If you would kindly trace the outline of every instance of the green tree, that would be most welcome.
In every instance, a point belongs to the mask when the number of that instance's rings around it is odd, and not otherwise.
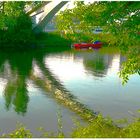
[[[14,47],[15,45],[19,47],[23,47],[31,45],[34,40],[34,35],[32,29],[32,23],[31,19],[29,15],[30,14],[26,12],[26,7],[30,6],[34,8],[34,7],[39,5],[39,4],[43,2],[35,2],[13,1],[10,1],[6,2],[0,2],[0,20],[0,46],[3,47],[7,47],[5,46],[12,47],[10,46]]]
[[[139,45],[140,43],[140,11],[139,6],[140,8],[140,2],[124,1],[111,2],[107,1],[109,2],[93,2],[95,3],[85,5],[83,2],[77,2],[75,8],[71,9],[67,9],[59,14],[56,19],[58,30],[62,33],[67,37],[71,38],[75,41],[81,40],[84,41],[89,41],[102,40],[102,42],[106,42],[108,45],[120,47],[120,50],[126,54],[128,59],[122,66],[122,71],[120,72],[120,76],[122,77],[124,81],[122,82],[126,82],[129,76],[130,75],[136,73],[140,74],[140,57],[139,59],[140,53]],[[93,30],[94,30],[98,27],[101,27],[104,31],[100,34],[93,34]]]

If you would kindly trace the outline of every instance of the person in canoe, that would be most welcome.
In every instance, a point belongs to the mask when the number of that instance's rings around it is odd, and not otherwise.
[[[92,43],[83,43],[85,42],[81,43],[76,43],[72,45],[75,49],[84,49],[84,48],[88,49],[93,48],[93,49],[97,49],[102,47],[102,42],[97,40],[98,41],[96,41]]]

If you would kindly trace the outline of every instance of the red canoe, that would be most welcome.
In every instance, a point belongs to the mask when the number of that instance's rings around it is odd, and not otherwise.
[[[77,43],[72,45],[72,47],[74,47],[76,49],[88,49],[93,48],[94,49],[98,49],[102,47],[102,43],[100,42],[94,42],[93,44],[91,43]]]

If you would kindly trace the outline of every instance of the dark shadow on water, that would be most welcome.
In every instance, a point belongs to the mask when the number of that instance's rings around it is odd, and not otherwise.
[[[29,98],[27,84],[27,80],[31,80],[40,88],[46,92],[47,91],[51,92],[51,97],[55,99],[58,103],[62,104],[68,108],[80,114],[81,116],[86,117],[88,116],[88,119],[90,119],[95,115],[93,111],[89,109],[86,105],[82,104],[76,100],[76,97],[72,95],[69,91],[67,91],[63,85],[60,80],[57,79],[49,69],[45,66],[44,59],[47,55],[51,53],[52,55],[52,52],[47,50],[47,48],[43,48],[41,49],[37,49],[33,51],[27,52],[8,52],[10,53],[5,52],[1,52],[0,55],[0,77],[7,81],[6,84],[3,95],[5,100],[5,106],[6,110],[10,110],[13,106],[15,111],[16,112],[21,115],[25,115],[28,109]],[[34,62],[35,62],[41,71],[42,75],[43,73],[43,78],[39,78],[38,74],[36,79],[36,75],[32,75],[33,73],[32,74],[34,67]],[[49,83],[50,89],[45,87],[47,82]],[[57,52],[62,52],[57,50],[55,51],[53,50],[53,53],[57,54]]]
[[[0,52],[0,77],[4,79],[6,79],[7,82],[4,90],[4,94],[5,104],[6,110],[8,110],[13,106],[14,106],[14,110],[19,114],[24,115],[27,111],[29,99],[27,87],[27,80],[29,79],[31,72],[33,68],[33,62],[35,59],[38,63],[42,63],[43,61],[44,56],[51,52],[48,48],[36,48],[36,49],[28,51],[24,51],[20,52],[19,51],[15,52],[6,50]],[[54,48],[53,52],[60,52],[60,50]]]
[[[62,50],[62,56],[65,55],[64,50],[60,46],[61,50],[57,47],[53,50],[47,47],[45,48],[41,48],[37,49],[37,48],[32,51],[12,52],[0,52],[0,78],[2,78],[7,81],[6,84],[3,95],[4,95],[5,102],[5,106],[6,110],[10,110],[13,106],[16,113],[17,112],[18,114],[25,115],[28,110],[28,104],[30,100],[28,89],[27,81],[32,80],[35,85],[40,88],[44,91],[47,92],[47,91],[52,92],[49,96],[53,97],[58,103],[63,102],[62,104],[75,112],[78,112],[82,114],[86,113],[86,109],[87,111],[88,109],[87,114],[89,113],[92,117],[95,113],[89,109],[89,111],[87,105],[84,105],[77,101],[77,98],[68,91],[67,90],[59,79],[50,70],[44,63],[44,59],[46,56],[51,54],[53,57],[53,53],[56,55],[60,55]],[[85,69],[91,72],[93,76],[99,77],[103,77],[106,76],[107,71],[111,63],[113,58],[111,56],[99,54],[98,52],[89,53],[83,52],[82,53],[78,52],[74,54],[73,52],[69,51],[66,53],[66,57],[70,55],[72,52],[74,55],[74,61],[79,57],[83,59],[83,62]],[[41,74],[43,74],[43,78],[38,75],[33,75],[34,65],[34,61],[41,71]],[[46,83],[49,82],[48,86],[52,87],[50,88],[46,88]]]

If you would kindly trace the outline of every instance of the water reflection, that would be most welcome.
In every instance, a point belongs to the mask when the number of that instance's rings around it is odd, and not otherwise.
[[[104,62],[105,58],[103,55],[98,55],[98,52],[94,54],[89,58],[90,57],[85,57],[84,62],[83,61],[85,68],[86,69],[91,72],[92,72],[92,74],[96,77],[102,77],[106,76],[107,71],[107,67],[108,65]]]
[[[74,52],[65,53],[54,55],[46,56],[45,61],[45,66],[49,68],[57,76],[61,77],[60,79],[66,80],[73,79],[77,79],[78,77],[82,79],[82,77],[85,77],[86,75],[90,75],[90,76],[99,78],[104,77],[105,77],[109,74],[118,72],[119,71],[121,67],[121,63],[126,59],[118,53],[119,54],[102,54],[98,51],[90,52],[86,52],[86,51],[84,52],[80,52],[72,53]]]
[[[16,79],[12,81],[13,80],[9,80],[6,85],[4,92],[4,95],[6,108],[8,111],[12,104],[14,105],[14,109],[17,113],[21,114],[19,113],[23,114],[26,113],[27,109],[27,106],[29,99],[27,88],[27,85],[24,77],[20,76],[16,76],[18,77]]]
[[[34,57],[35,59],[35,54],[33,53],[28,54],[26,53],[8,53],[1,53],[0,56],[0,77],[6,80],[6,83],[3,94],[5,101],[5,106],[8,111],[13,105],[16,113],[24,115],[27,111],[27,108],[29,100],[27,83],[27,79],[31,76],[30,75],[32,68],[32,64]],[[41,52],[39,56],[38,54],[37,57],[39,61],[43,60],[43,56]]]
[[[104,116],[108,115],[114,118],[118,119],[124,117],[129,118],[127,119],[133,118],[131,114],[129,114],[130,111],[137,114],[137,110],[140,108],[140,104],[138,98],[140,98],[139,89],[140,80],[138,75],[133,75],[129,82],[124,86],[122,86],[121,81],[117,73],[118,73],[121,67],[121,63],[126,59],[120,53],[115,51],[114,53],[103,52],[97,51],[91,52],[87,51],[80,51],[78,52],[67,53],[63,53],[55,55],[45,56],[45,64],[57,78],[61,79],[60,80],[71,93],[76,96],[81,103],[85,104],[89,107],[95,111],[100,111]]]
[[[114,110],[112,112],[113,104],[118,105],[128,102],[124,108],[126,108],[133,98],[129,98],[128,100],[125,100],[128,96],[124,96],[123,92],[129,93],[133,91],[138,92],[137,80],[135,85],[132,84],[127,87],[122,88],[120,79],[118,78],[117,73],[120,69],[122,61],[125,59],[119,52],[111,53],[96,51],[92,52],[84,51],[73,52],[71,51],[59,53],[48,53],[43,50],[34,52],[26,53],[0,53],[0,77],[2,85],[1,86],[4,90],[0,90],[3,95],[5,103],[5,108],[8,112],[14,108],[14,111],[21,115],[26,116],[25,114],[27,114],[30,102],[30,92],[29,87],[37,87],[36,91],[39,95],[43,91],[44,98],[50,97],[56,100],[54,101],[58,103],[58,99],[56,91],[59,91],[60,94],[63,93],[63,96],[69,106],[68,108],[75,112],[75,110],[70,104],[70,102],[77,105],[75,106],[79,109],[86,106],[93,110],[101,111],[106,114],[111,112],[115,114],[115,110],[116,112],[127,111],[123,108],[114,106]],[[30,86],[29,80],[33,82]],[[64,100],[59,98],[59,102]],[[137,107],[130,106],[134,109]],[[139,97],[137,95],[135,98]],[[139,103],[136,104],[139,106]],[[132,86],[136,86],[135,88]],[[124,103],[122,100],[124,99]],[[105,108],[103,107],[108,106]]]
[[[75,109],[72,105],[77,106],[76,108],[78,108],[77,112],[83,112],[85,108],[86,108],[84,104],[82,104],[76,100],[74,96],[66,90],[61,81],[57,79],[47,67],[44,62],[44,58],[45,54],[47,57],[47,54],[42,51],[38,54],[34,53],[28,53],[30,54],[24,53],[23,54],[17,53],[8,55],[3,53],[1,56],[2,56],[0,69],[1,69],[0,73],[1,77],[7,81],[3,93],[5,101],[5,106],[7,110],[10,110],[13,106],[16,113],[24,115],[27,111],[29,99],[28,92],[28,86],[27,82],[28,80],[32,80],[34,84],[40,88],[41,90],[52,93],[51,96],[57,100],[63,101],[64,106],[67,99],[67,106],[75,111]],[[3,63],[2,61],[3,58]],[[61,94],[61,99],[60,97]]]

